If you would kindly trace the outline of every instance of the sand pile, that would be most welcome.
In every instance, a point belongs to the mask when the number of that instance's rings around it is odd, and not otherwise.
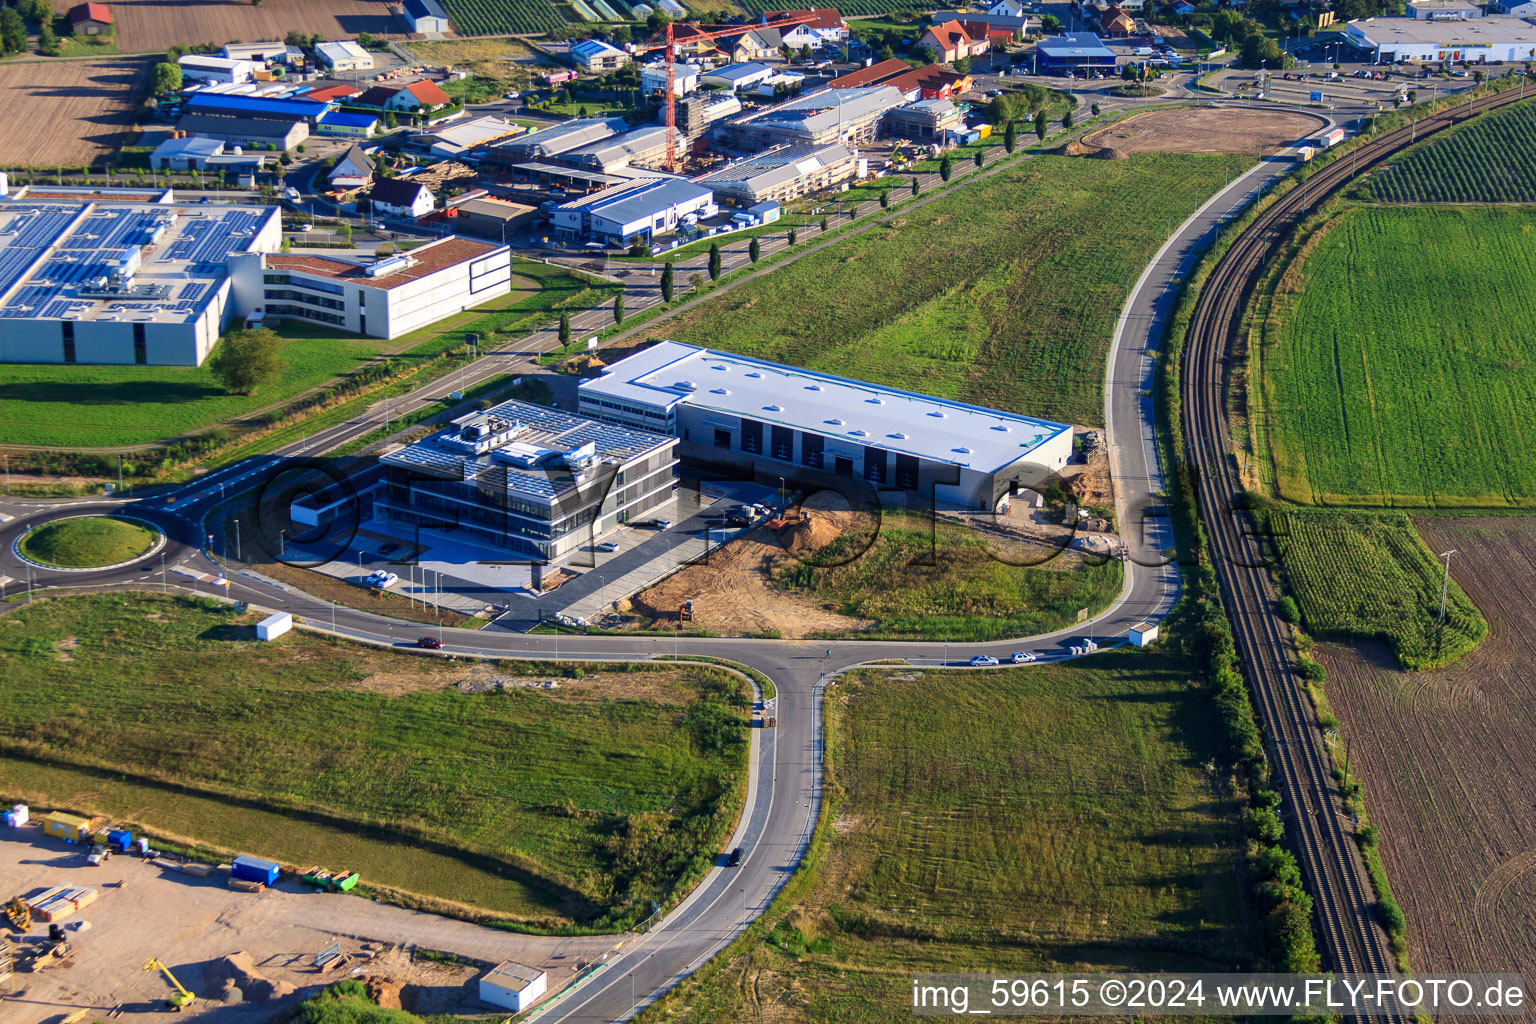
[[[257,970],[249,954],[241,951],[214,961],[205,972],[205,981],[215,993],[211,998],[229,1002],[263,1002],[283,999],[295,991],[294,986],[286,981],[269,979]]]

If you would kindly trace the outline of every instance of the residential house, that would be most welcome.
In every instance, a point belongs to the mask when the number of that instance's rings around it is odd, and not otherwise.
[[[1014,17],[1023,17],[1029,8],[1020,0],[997,0],[988,7],[988,13],[994,15],[1004,15]]]
[[[433,194],[427,187],[408,178],[384,178],[375,181],[369,192],[370,205],[375,212],[412,219],[418,219],[434,210],[435,202]]]
[[[780,56],[783,37],[779,30],[767,27],[756,27],[740,36],[726,38],[718,41],[721,49],[727,53],[733,63],[744,63],[760,61],[766,58],[772,58]]]
[[[435,83],[423,80],[403,85],[375,85],[353,100],[350,105],[376,108],[381,110],[412,113],[429,112],[451,104],[451,99]]]
[[[590,72],[600,72],[616,70],[628,65],[630,61],[629,54],[601,40],[595,39],[584,39],[572,45],[570,52],[573,60],[584,70]]]
[[[80,4],[70,9],[67,15],[73,35],[90,35],[107,34],[113,32],[113,23],[110,11],[105,4],[93,2]]]
[[[1135,33],[1137,29],[1135,20],[1119,6],[1111,6],[1102,12],[1099,17],[1100,35],[1106,37],[1125,37]]]
[[[958,21],[949,21],[942,24],[930,26],[919,40],[919,47],[931,49],[938,63],[951,63],[959,59],[985,53],[989,47],[986,39],[973,40]]]
[[[374,163],[362,150],[360,146],[354,144],[338,159],[327,175],[327,181],[332,187],[349,190],[368,187],[374,180]]]
[[[1185,0],[1180,0],[1174,7],[1175,14],[1182,16],[1186,16],[1195,13],[1197,9],[1195,5]],[[1536,10],[1536,0],[1532,0],[1531,6]]]
[[[810,15],[812,19],[792,27],[780,27],[783,42],[797,51],[807,46],[814,50],[819,50],[827,46],[837,46],[847,41],[850,34],[846,23],[836,8],[818,8],[812,9],[768,11],[763,16],[768,27],[773,27],[776,20]]]
[[[1006,49],[1013,40],[1014,32],[1007,28],[993,26],[983,21],[974,21],[962,20],[960,24],[968,36],[974,40],[985,40],[990,47]]]

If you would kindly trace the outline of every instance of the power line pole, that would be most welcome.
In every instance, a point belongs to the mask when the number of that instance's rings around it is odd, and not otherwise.
[[[1439,621],[1442,625],[1445,620],[1446,605],[1448,588],[1450,558],[1458,551],[1452,549],[1437,556],[1444,560],[1444,568],[1440,598]]]

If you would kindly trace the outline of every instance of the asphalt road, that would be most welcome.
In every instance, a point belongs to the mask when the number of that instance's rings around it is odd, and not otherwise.
[[[778,729],[757,731],[750,805],[732,841],[746,853],[738,868],[719,867],[656,929],[625,941],[607,967],[536,1021],[619,1021],[687,975],[756,917],[795,870],[817,817],[821,795],[820,689],[846,668],[876,659],[903,658],[921,666],[962,665],[971,654],[1034,650],[1046,661],[1068,657],[1066,649],[1077,637],[1091,635],[1111,645],[1136,623],[1159,620],[1177,599],[1179,576],[1162,552],[1171,547],[1166,519],[1158,516],[1155,495],[1163,489],[1150,405],[1148,341],[1158,339],[1172,300],[1172,287],[1221,225],[1289,164],[1268,160],[1240,177],[1191,218],[1153,259],[1126,302],[1107,368],[1106,420],[1129,553],[1123,592],[1111,606],[1087,623],[1040,636],[951,649],[945,644],[852,640],[829,643],[713,638],[536,635],[445,629],[446,652],[472,656],[623,660],[677,654],[728,658],[764,671],[776,684]],[[176,568],[216,575],[226,570],[203,552],[202,518],[225,498],[256,483],[284,457],[318,453],[370,430],[396,410],[375,410],[268,456],[241,463],[184,487],[171,502],[82,499],[61,502],[0,504],[0,512],[17,517],[0,525],[0,572],[13,578],[4,591],[15,595],[19,586],[94,589],[124,585],[210,590]],[[152,521],[169,537],[162,552],[121,568],[90,572],[68,572],[24,566],[12,546],[21,533],[37,523],[64,515],[116,509]],[[313,625],[354,639],[404,648],[410,646],[423,627],[335,605],[235,572],[221,592],[260,607],[291,611]],[[473,365],[470,382],[526,366],[525,341]],[[397,403],[429,399],[460,387],[457,373]]]

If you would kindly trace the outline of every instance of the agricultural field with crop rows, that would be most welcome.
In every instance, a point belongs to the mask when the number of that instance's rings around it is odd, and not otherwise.
[[[1377,199],[1395,202],[1536,202],[1536,162],[1529,157],[1536,148],[1536,100],[1483,115],[1445,135],[1393,159],[1389,165],[1370,176],[1370,189]]]
[[[1250,161],[1240,156],[1140,154],[1121,162],[1041,155],[919,208],[895,213],[890,223],[758,278],[667,322],[652,334],[954,399],[1066,422],[1098,423],[1102,420],[1103,360],[1126,294],[1150,255],[1181,221]]]
[[[457,32],[464,35],[525,34],[562,29],[569,24],[580,20],[570,8],[541,0],[445,0],[444,5]]]
[[[1475,648],[1487,633],[1486,620],[1453,580],[1448,587],[1445,622],[1438,621],[1442,568],[1405,513],[1287,508],[1266,513],[1287,588],[1297,601],[1305,628],[1316,637],[1387,641],[1404,668],[1420,670],[1448,664]]]
[[[1281,276],[1264,330],[1261,350],[1263,431],[1276,492],[1285,499],[1310,504],[1416,507],[1530,507],[1536,504],[1536,448],[1529,443],[1529,425],[1536,420],[1536,334],[1531,329],[1531,310],[1536,309],[1536,254],[1529,211],[1496,207],[1395,207],[1374,205],[1348,208],[1308,240],[1309,249]]]

